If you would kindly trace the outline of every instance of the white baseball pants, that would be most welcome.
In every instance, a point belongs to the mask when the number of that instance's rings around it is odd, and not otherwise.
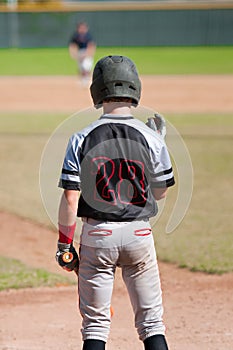
[[[164,334],[165,328],[162,318],[163,313],[162,296],[158,267],[153,237],[149,221],[117,222],[102,222],[91,219],[84,219],[81,237],[80,254],[79,281],[79,305],[81,314],[83,319],[82,328],[83,340],[90,339],[95,339],[102,340],[106,342],[109,334],[111,321],[110,312],[111,299],[115,272],[117,265],[122,269],[122,276],[127,288],[135,316],[135,323],[139,336],[142,341],[151,336],[158,334]]]

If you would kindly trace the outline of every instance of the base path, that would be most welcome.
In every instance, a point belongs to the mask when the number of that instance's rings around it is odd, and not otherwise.
[[[232,97],[233,85],[233,75],[208,75],[204,76],[192,75],[173,76],[142,76],[142,92],[141,105],[158,111],[164,113],[232,113],[233,109],[233,101]],[[0,77],[1,112],[60,112],[73,113],[92,106],[92,102],[90,97],[89,88],[82,87],[76,77],[67,77],[60,76],[56,77]]]
[[[226,274],[221,276],[193,273],[175,266],[159,262],[162,283],[165,312],[164,316],[167,329],[167,337],[171,350],[232,350],[233,338],[232,326],[233,322],[232,306],[233,302],[233,274]],[[80,331],[81,325],[81,319],[77,307],[77,287],[60,286],[53,288],[46,288],[17,290],[12,290],[0,292],[0,350],[81,350],[82,344]],[[52,272],[67,274],[58,267],[54,259],[57,235],[47,229],[6,213],[0,213],[1,240],[0,249],[0,255],[11,256],[33,266],[43,267]],[[133,322],[133,315],[127,293],[120,274],[120,270],[117,271],[112,302],[114,313],[109,341],[107,346],[107,350],[124,350],[129,349],[142,350],[144,345],[139,341]],[[75,280],[75,275],[71,273],[71,277]]]

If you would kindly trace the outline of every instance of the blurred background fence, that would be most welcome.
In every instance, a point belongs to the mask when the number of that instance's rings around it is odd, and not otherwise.
[[[233,1],[182,1],[178,2],[173,0],[155,1],[84,1],[58,2],[42,0],[34,1],[0,0],[0,47],[62,47],[67,46],[70,36],[75,28],[76,22],[83,20],[87,21],[93,36],[98,46],[150,46],[229,45],[233,45]]]

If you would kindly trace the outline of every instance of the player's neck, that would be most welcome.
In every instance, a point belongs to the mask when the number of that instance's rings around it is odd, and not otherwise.
[[[103,113],[106,114],[127,115],[131,114],[131,104],[129,103],[116,102],[112,102],[110,103],[103,103]]]

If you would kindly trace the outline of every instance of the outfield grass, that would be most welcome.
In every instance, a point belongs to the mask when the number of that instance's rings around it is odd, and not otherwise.
[[[0,256],[0,290],[10,289],[29,288],[36,287],[47,286],[51,287],[61,285],[69,285],[73,283],[69,279],[57,274],[50,273],[43,269],[37,269],[29,267],[18,260]]]
[[[187,267],[192,270],[199,270],[211,273],[220,273],[232,271],[233,241],[232,237],[233,225],[231,209],[232,205],[231,191],[233,167],[232,150],[233,128],[233,114],[221,115],[198,115],[171,115],[165,116],[181,133],[190,153],[193,165],[194,175],[194,189],[191,203],[187,214],[182,222],[176,230],[170,234],[165,234],[165,227],[175,201],[177,193],[177,186],[170,189],[165,209],[154,230],[159,258],[165,261],[174,262],[183,267]],[[40,223],[52,226],[42,206],[39,187],[39,167],[42,151],[52,131],[66,116],[62,114],[58,115],[48,114],[35,115],[29,114],[0,114],[1,146],[1,154],[0,163],[2,180],[0,186],[1,198],[0,209],[7,210]],[[31,121],[37,121],[36,127]]]
[[[233,74],[233,47],[147,47],[143,48],[109,47],[98,47],[96,52],[95,61],[106,55],[113,54],[117,54],[129,56],[137,65],[140,74]],[[0,76],[13,75],[72,75],[76,73],[76,62],[70,59],[67,48],[42,48],[38,49],[0,49]]]

